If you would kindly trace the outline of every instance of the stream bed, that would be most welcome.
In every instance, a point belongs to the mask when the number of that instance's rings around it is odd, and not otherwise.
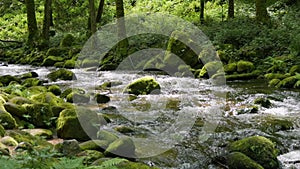
[[[39,77],[45,80],[45,85],[56,84],[60,85],[63,89],[68,87],[81,88],[92,94],[99,93],[107,95],[112,99],[109,103],[100,105],[91,100],[89,104],[82,105],[103,113],[103,110],[111,109],[118,114],[117,118],[103,127],[104,130],[114,131],[114,127],[125,126],[135,131],[124,134],[134,139],[138,161],[142,161],[148,164],[168,169],[175,168],[187,169],[210,168],[224,168],[224,156],[227,152],[226,147],[230,142],[250,136],[257,135],[265,136],[275,142],[280,152],[278,158],[281,162],[283,168],[300,168],[300,91],[288,89],[281,90],[268,87],[266,81],[260,80],[226,82],[226,85],[218,86],[212,85],[211,80],[203,80],[187,77],[178,77],[142,72],[108,71],[100,72],[77,69],[71,70],[76,74],[77,80],[67,81],[47,82],[46,75],[55,68],[36,67],[17,65],[10,65],[6,67],[0,67],[0,75],[16,75],[32,71],[38,73]],[[161,84],[161,93],[139,96],[132,101],[131,95],[123,93],[124,87],[135,79],[144,76],[153,76]],[[262,106],[254,103],[257,98],[269,99],[271,106]],[[95,88],[105,82],[112,82],[112,88],[99,90]],[[122,136],[124,133],[116,133]]]

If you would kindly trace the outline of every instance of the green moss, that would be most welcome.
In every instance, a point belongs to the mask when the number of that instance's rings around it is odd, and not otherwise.
[[[100,152],[95,150],[85,150],[81,152],[76,155],[78,157],[84,158],[83,159],[83,163],[87,165],[90,165],[91,164],[98,159],[102,158],[104,157],[103,153]]]
[[[224,72],[228,74],[231,74],[237,71],[237,63],[233,62],[234,63],[230,63],[224,66]]]
[[[75,40],[75,37],[71,34],[66,34],[62,40],[61,39],[60,46],[63,47],[69,47],[73,45]]]
[[[271,105],[271,103],[269,99],[260,97],[261,98],[257,98],[254,100],[254,104],[258,104],[262,106],[262,107],[269,108]]]
[[[6,129],[15,129],[17,126],[16,120],[13,118],[11,114],[5,111],[1,110],[0,111],[0,124]]]
[[[24,129],[21,131],[24,131],[32,135],[33,136],[41,137],[42,138],[49,139],[53,138],[53,132],[51,130],[45,129]]]
[[[240,152],[246,155],[266,169],[272,169],[277,168],[279,167],[279,163],[277,159],[278,150],[275,148],[275,144],[273,142],[266,138],[261,136],[253,136],[251,137],[246,138],[234,142],[229,145],[229,152]]]
[[[8,102],[4,104],[4,106],[7,112],[9,112],[11,115],[19,117],[23,117],[23,116],[26,112],[25,108],[20,105],[19,105],[12,103]]]
[[[57,96],[59,96],[61,94],[61,90],[59,86],[57,85],[52,85],[48,87],[48,91],[52,93]]]
[[[41,65],[42,66],[54,66],[54,64],[58,62],[62,62],[64,59],[64,58],[57,56],[48,56],[48,57],[44,59]]]
[[[24,79],[38,77],[38,74],[35,72],[27,72],[29,73],[25,73],[19,76],[21,78],[19,79]]]
[[[21,83],[21,80],[18,78],[14,76],[8,75],[2,75],[4,76],[0,76],[0,83],[1,83],[5,86],[9,85],[10,82],[14,81],[18,83]]]
[[[236,74],[228,75],[224,76],[227,78],[225,79],[229,81],[234,80],[244,80],[257,79],[257,78],[261,73],[261,71],[257,70],[254,71],[250,73]]]
[[[254,66],[252,62],[246,61],[240,60],[242,61],[238,61],[237,64],[237,71],[241,73],[249,73],[254,70],[255,67]]]
[[[282,80],[278,79],[272,79],[272,80],[268,82],[268,86],[270,87],[274,87]]]
[[[90,96],[87,94],[82,94],[74,92],[72,92],[66,96],[66,101],[72,103],[88,103],[90,100]]]
[[[0,124],[0,137],[3,137],[4,136],[6,132],[3,126]]]
[[[233,152],[228,155],[228,167],[231,169],[264,169],[261,165],[257,163],[250,158],[244,154],[239,152]]]
[[[149,94],[151,93],[155,94],[160,93],[160,86],[158,82],[152,77],[148,76],[144,77],[137,79],[128,85],[127,85],[123,91],[130,94],[141,95]]]
[[[294,76],[290,77],[288,77],[280,81],[276,86],[278,88],[293,88],[295,84],[297,81],[296,77]]]
[[[25,87],[38,86],[39,86],[43,84],[43,82],[36,78],[29,78],[25,79],[21,84]]]
[[[33,101],[34,101],[42,103],[46,103],[52,106],[54,106],[64,102],[63,99],[61,99],[54,95],[53,93],[49,92],[44,92],[46,93],[42,93],[35,95],[34,95],[31,97]]]
[[[269,80],[276,79],[283,79],[288,77],[288,75],[287,74],[273,73],[267,73],[269,74],[265,74],[264,77]]]
[[[111,132],[109,132],[105,130],[101,130],[97,133],[97,137],[99,140],[103,140],[108,142],[111,143],[119,138],[118,137],[118,136]]]
[[[68,89],[64,90],[60,96],[62,98],[66,98],[69,94],[73,92],[76,93],[81,94],[85,94],[85,90],[81,88],[66,88]]]
[[[33,103],[32,102],[34,101],[32,101],[27,98],[23,97],[14,97],[8,101],[11,103],[20,105],[28,103],[27,104]]]
[[[75,60],[72,59],[70,60],[65,61],[63,67],[69,69],[73,69],[75,66]]]
[[[76,76],[75,75],[72,71],[65,69],[60,69],[55,71],[54,71],[48,74],[47,77],[52,81],[57,81],[58,79],[63,80],[76,80]]]
[[[135,146],[133,141],[128,137],[124,137],[116,140],[110,144],[104,153],[107,156],[117,156],[132,157],[130,158],[135,157]]]
[[[46,55],[49,56],[67,56],[69,51],[69,49],[67,48],[57,47],[59,48],[51,48],[47,51]]]
[[[211,77],[218,72],[218,71],[223,69],[223,66],[222,62],[218,61],[212,61],[214,62],[209,62],[204,65],[201,70],[199,74],[199,77],[202,78],[207,78]]]
[[[103,152],[108,147],[109,143],[108,141],[102,140],[90,140],[79,144],[81,150],[95,150]]]
[[[44,86],[33,86],[31,87],[30,87],[24,90],[23,92],[23,96],[30,97],[34,95],[38,95],[42,93],[46,93],[47,91],[46,87]]]
[[[56,62],[54,65],[54,67],[59,68],[64,68],[64,62]]]
[[[294,128],[294,124],[293,124],[292,120],[286,119],[280,119],[270,116],[268,116],[264,118],[259,118],[258,120],[258,124],[260,124],[260,130],[264,131],[262,132],[274,133],[279,131],[283,131],[290,130]]]
[[[26,115],[23,115],[23,119],[24,118],[29,122],[33,124],[34,126],[39,127],[51,127],[52,123],[52,119],[53,115],[50,105],[45,103],[37,103],[35,104],[24,104],[23,107],[24,107],[26,111]]]

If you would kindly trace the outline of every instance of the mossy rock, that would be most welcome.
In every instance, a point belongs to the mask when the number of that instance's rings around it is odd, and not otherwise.
[[[30,143],[32,145],[38,144],[37,143],[38,140],[40,140],[36,137],[35,137],[24,131],[18,130],[9,130],[11,131],[7,131],[7,136],[9,136],[13,138],[13,139],[19,143],[23,142]]]
[[[101,130],[97,132],[97,139],[107,141],[109,143],[111,143],[118,139],[118,136],[111,132],[105,130]]]
[[[260,136],[250,136],[252,137],[245,138],[241,140],[236,141],[230,144],[228,148],[230,153],[231,152],[239,152],[244,154],[262,166],[266,169],[270,169],[279,168],[279,163],[277,159],[278,150],[276,148],[274,143],[268,139],[264,137]]]
[[[268,84],[269,87],[274,87],[282,80],[278,79],[273,79],[269,81]]]
[[[58,62],[61,62],[65,59],[63,57],[55,56],[48,56],[48,57],[44,59],[41,65],[42,66],[54,66],[54,64]]]
[[[68,56],[69,49],[64,47],[54,47],[56,48],[52,48],[48,49],[47,53],[45,54],[48,56]]]
[[[88,103],[90,100],[90,96],[87,94],[82,94],[74,92],[71,92],[71,93],[67,95],[66,100],[67,102],[72,103]]]
[[[83,163],[87,165],[89,165],[93,163],[95,161],[101,158],[105,158],[104,157],[103,153],[100,152],[95,150],[85,150],[81,152],[76,155],[78,157],[83,158]]]
[[[17,146],[18,144],[18,142],[13,138],[9,136],[6,136],[0,139],[0,141],[1,143],[7,146]]]
[[[116,140],[110,144],[104,153],[107,156],[116,156],[127,157],[131,158],[135,157],[135,147],[134,142],[130,139],[132,138],[127,137],[123,137]]]
[[[256,70],[250,73],[235,74],[229,75],[225,75],[226,80],[230,81],[237,80],[247,80],[256,79],[260,76],[261,72],[262,71]]]
[[[254,100],[254,104],[256,104],[261,105],[261,106],[266,108],[270,108],[272,104],[271,104],[270,100],[266,98],[260,97],[261,98],[257,98]]]
[[[160,86],[158,82],[152,77],[148,76],[147,76],[135,80],[128,85],[127,85],[123,91],[126,93],[138,95],[144,95],[149,94],[151,93],[156,94],[160,93]]]
[[[45,129],[24,129],[21,131],[24,131],[32,135],[33,136],[41,137],[42,138],[49,139],[53,138],[53,132],[51,130]]]
[[[229,169],[264,169],[261,165],[257,163],[250,158],[244,154],[239,152],[233,152],[228,155],[228,165]]]
[[[6,129],[15,129],[17,126],[16,120],[13,118],[11,114],[3,110],[0,110],[0,124]]]
[[[233,62],[234,63],[230,63],[224,66],[224,72],[228,74],[231,74],[237,71],[237,63]]]
[[[36,78],[29,78],[25,79],[21,84],[25,87],[38,86],[39,86],[43,84],[43,82]]]
[[[280,131],[285,131],[290,130],[294,128],[294,124],[293,124],[292,120],[286,119],[279,119],[275,117],[270,116],[266,116],[268,117],[262,118],[260,117],[258,120],[258,124],[260,124],[259,127],[260,125],[259,129],[264,132],[270,133],[274,133]]]
[[[242,61],[238,61],[237,64],[237,71],[240,73],[249,73],[253,71],[254,69],[255,68],[253,63],[248,61],[246,61],[240,60]]]
[[[102,94],[96,94],[95,97],[97,103],[101,104],[108,103],[110,101],[110,97]]]
[[[49,104],[45,103],[36,103],[34,104],[26,104],[22,105],[25,109],[26,110],[26,114],[22,116],[26,119],[26,120],[34,125],[34,126],[38,127],[42,127],[48,128],[46,127],[51,127],[53,122],[52,118],[54,117],[53,114],[52,110]]]
[[[54,67],[59,68],[64,68],[64,62],[56,62],[54,65]]]
[[[209,62],[204,65],[201,70],[199,74],[199,77],[202,78],[207,78],[211,77],[219,71],[223,69],[223,65],[222,62],[218,61],[212,61],[214,62]]]
[[[61,41],[60,44],[61,47],[70,47],[74,44],[75,38],[72,34],[66,34]]]
[[[54,106],[64,102],[64,100],[54,95],[53,93],[49,92],[44,92],[46,93],[42,93],[35,95],[32,96],[31,99],[36,102],[42,103],[46,103],[52,106]]]
[[[57,85],[52,85],[48,87],[48,91],[52,93],[57,96],[59,96],[61,94],[61,90],[59,86]]]
[[[267,73],[269,74],[265,74],[264,77],[269,80],[276,79],[281,79],[281,80],[288,77],[288,75],[287,74],[273,73]]]
[[[90,140],[79,144],[81,150],[95,150],[99,151],[104,152],[107,147],[109,146],[109,142],[104,140]]]
[[[75,68],[75,62],[77,61],[70,59],[72,60],[69,60],[65,61],[63,67],[68,69],[72,69]]]
[[[118,125],[120,126],[117,126],[113,129],[116,131],[120,133],[126,134],[133,133],[134,133],[134,128],[128,126],[122,125]]]
[[[3,126],[0,124],[0,137],[3,137],[4,136],[6,132]]]
[[[32,103],[34,102],[29,99],[24,97],[16,96],[18,97],[14,97],[9,100],[10,103],[17,104],[17,105],[28,104]]]
[[[98,67],[99,65],[99,60],[84,59],[81,63],[81,68],[94,67]]]
[[[91,139],[96,138],[96,136],[98,129],[97,125],[100,125],[100,121],[96,112],[94,112],[86,108],[80,107],[75,108],[77,109],[66,109],[61,112],[57,121],[57,126],[56,128],[58,137],[65,139],[76,139],[80,141],[86,141]]]
[[[278,88],[293,88],[297,81],[297,78],[294,76],[290,77],[288,77],[280,81],[276,86]]]
[[[5,110],[13,116],[21,117],[22,119],[23,115],[27,114],[26,113],[26,109],[20,105],[9,102],[5,103],[4,106]]]
[[[295,65],[291,67],[289,71],[289,72],[292,76],[296,74],[296,73],[300,73],[300,65]]]
[[[60,97],[62,98],[66,98],[67,96],[73,92],[76,93],[81,94],[85,94],[86,93],[84,89],[80,88],[69,88],[65,89],[61,94]]]
[[[46,93],[47,92],[47,88],[44,86],[33,86],[28,88],[27,88],[23,91],[23,95],[30,98],[31,97],[35,95],[38,95],[42,93]]]
[[[10,83],[10,82],[14,81],[18,83],[21,83],[21,80],[18,78],[14,76],[8,75],[2,75],[4,76],[0,76],[0,84],[1,82],[4,86],[8,86]]]
[[[57,81],[58,79],[63,80],[75,80],[77,79],[75,75],[72,71],[65,69],[59,69],[57,70],[52,72],[47,75],[48,78],[52,81]]]
[[[27,72],[29,73],[25,73],[18,76],[20,79],[34,78],[39,76],[38,75],[36,72]]]

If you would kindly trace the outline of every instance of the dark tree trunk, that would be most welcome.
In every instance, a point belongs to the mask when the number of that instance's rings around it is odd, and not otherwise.
[[[123,60],[127,55],[128,45],[128,40],[126,37],[126,29],[124,15],[124,11],[123,0],[115,0],[116,4],[116,11],[117,23],[118,33],[119,43],[117,48],[117,52],[118,58],[115,59],[119,60]]]
[[[37,45],[38,35],[38,31],[36,18],[35,9],[35,5],[34,0],[25,0],[26,6],[27,19],[28,31],[28,37],[27,44],[32,47],[35,47],[33,46]]]
[[[200,0],[200,23],[203,24],[204,24],[204,14],[205,0]]]
[[[256,8],[256,20],[259,22],[263,23],[267,23],[269,19],[269,18],[266,6],[266,0],[256,0],[256,4],[255,2]]]
[[[100,0],[98,10],[97,12],[96,23],[100,23],[102,17],[104,6],[104,0]]]
[[[92,34],[96,32],[96,20],[95,11],[95,7],[94,0],[89,0],[89,12],[90,26],[90,30],[91,34]]]
[[[51,10],[52,0],[45,0],[44,9],[44,15],[43,26],[43,30],[42,34],[45,45],[49,46],[48,42],[49,44],[49,33],[51,22]]]
[[[228,19],[233,18],[234,18],[234,0],[229,0],[228,3]]]

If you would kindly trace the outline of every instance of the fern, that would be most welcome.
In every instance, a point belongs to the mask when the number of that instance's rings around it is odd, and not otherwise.
[[[69,159],[71,158],[62,158],[59,162],[53,165],[53,169],[83,169],[85,168],[83,164],[83,158]]]
[[[1,166],[0,164],[0,169],[20,169],[21,167],[21,166],[18,162],[14,160],[9,158],[9,157],[2,156],[1,158],[0,156],[0,162]]]
[[[97,166],[93,166],[87,168],[89,169],[119,169],[116,166],[123,162],[127,162],[129,160],[118,158],[114,158],[103,162],[101,165],[96,167]]]

